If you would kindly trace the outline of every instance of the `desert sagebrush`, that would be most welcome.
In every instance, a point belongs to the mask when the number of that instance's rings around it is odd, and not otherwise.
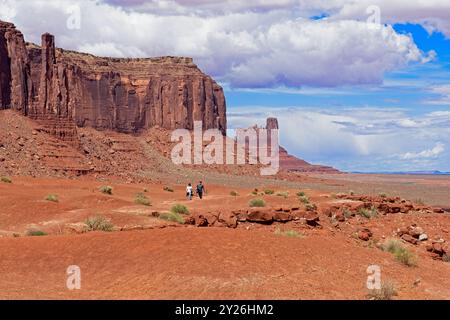
[[[398,296],[395,288],[393,284],[389,282],[385,283],[382,283],[380,289],[372,289],[369,291],[368,298],[371,300],[392,300],[394,296]]]
[[[101,188],[100,186],[100,191],[105,194],[112,195],[113,189],[112,187],[108,186],[102,186]]]
[[[265,201],[262,199],[253,199],[249,202],[249,206],[252,207],[265,207]]]
[[[136,204],[140,204],[142,205],[149,206],[151,205],[151,201],[148,198],[148,197],[141,193],[139,193],[136,195],[135,202]]]
[[[53,194],[50,194],[44,199],[51,202],[59,202],[58,196]]]
[[[173,205],[170,211],[173,213],[182,214],[189,214],[189,210],[188,209],[185,205],[180,204],[177,204]]]
[[[104,231],[108,232],[112,231],[113,227],[114,227],[112,223],[104,217],[102,216],[97,216],[93,217],[89,217],[85,222],[88,231]]]
[[[174,212],[166,212],[159,215],[160,220],[161,219],[173,222],[177,222],[181,224],[184,224],[184,220],[182,216],[178,213]]]

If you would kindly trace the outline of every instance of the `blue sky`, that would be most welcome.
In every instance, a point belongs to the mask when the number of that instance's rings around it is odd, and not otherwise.
[[[413,115],[425,114],[430,111],[450,109],[450,104],[446,106],[427,104],[426,101],[440,98],[439,94],[429,91],[429,88],[438,85],[444,85],[450,83],[450,41],[440,32],[429,34],[421,25],[403,24],[393,26],[397,32],[411,35],[419,49],[426,52],[432,50],[436,52],[436,58],[426,64],[413,64],[396,71],[388,72],[384,75],[383,83],[376,85],[367,85],[331,87],[311,87],[289,88],[235,89],[225,86],[228,104],[231,108],[256,105],[274,107],[313,107],[338,109],[344,107],[368,107],[403,108]]]
[[[356,109],[369,119],[376,113],[382,113],[392,121],[419,121],[430,118],[430,114],[450,111],[450,100],[432,88],[449,85],[450,81],[450,41],[440,32],[429,33],[420,24],[394,24],[395,32],[411,35],[418,48],[425,52],[432,50],[436,52],[436,58],[425,64],[412,64],[385,74],[381,84],[329,87],[317,87],[254,89],[234,89],[226,86],[227,101],[231,114],[245,110],[257,109],[263,111],[252,118],[262,126],[266,113],[274,116],[287,113],[285,122],[298,121],[303,111],[317,113],[317,117],[328,114],[347,115]],[[394,143],[399,144],[397,156],[373,151],[368,154],[356,154],[348,151],[348,146],[343,153],[333,149],[330,153],[323,144],[317,145],[317,150],[301,147],[308,142],[302,140],[300,135],[295,139],[288,139],[281,128],[281,142],[287,144],[291,152],[310,161],[339,167],[343,170],[372,172],[381,171],[404,171],[433,170],[450,171],[450,156],[448,152],[450,138],[447,130],[450,123],[448,115],[439,117],[443,121],[430,121],[429,127],[425,126],[422,130],[431,132],[423,138],[422,134],[414,136],[415,131],[408,127],[396,127],[393,134],[400,137],[410,132],[407,136]],[[365,129],[354,134],[372,134],[376,137],[378,133]],[[240,126],[245,122],[238,118],[235,125]],[[295,109],[297,117],[290,117]],[[392,124],[384,124],[386,130]],[[341,130],[353,130],[347,127]],[[439,131],[432,135],[431,131]]]
[[[91,0],[0,0],[0,19],[12,22],[23,32],[27,41],[39,43],[41,34],[49,32],[56,36],[56,45],[63,48],[112,57],[190,56],[202,70],[216,79],[225,89],[228,108],[228,122],[231,128],[262,124],[269,115],[279,117],[281,142],[291,153],[310,162],[330,165],[346,171],[385,171],[450,170],[450,0],[334,0],[320,1],[298,0]]]

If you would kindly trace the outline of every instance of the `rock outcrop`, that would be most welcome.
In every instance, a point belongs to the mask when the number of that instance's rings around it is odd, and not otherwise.
[[[27,114],[27,109],[30,103],[31,87],[30,69],[26,46],[21,32],[17,30],[13,24],[0,21],[0,109],[12,108]]]
[[[70,120],[79,127],[89,126],[100,130],[107,129],[128,133],[132,133],[155,126],[170,129],[183,128],[192,129],[194,121],[203,121],[204,129],[215,128],[226,134],[226,106],[223,90],[212,78],[202,73],[190,58],[178,57],[169,57],[138,59],[101,58],[90,55],[55,48],[55,39],[51,34],[42,35],[42,45],[25,44],[22,34],[10,23],[0,22],[0,109],[12,108],[44,123],[58,119]],[[73,129],[70,125],[55,133],[61,138],[73,139]]]

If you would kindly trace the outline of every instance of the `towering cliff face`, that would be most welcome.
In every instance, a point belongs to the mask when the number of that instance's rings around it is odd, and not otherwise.
[[[12,108],[21,111],[25,114],[27,114],[30,101],[31,86],[29,61],[23,35],[17,30],[13,24],[7,23],[0,21],[0,109]]]
[[[31,44],[25,45],[22,34],[11,24],[0,22],[0,109],[13,108],[37,119],[57,119],[72,120],[78,127],[89,126],[98,129],[109,129],[129,133],[156,126],[168,129],[184,128],[193,129],[193,121],[203,121],[204,129],[217,128],[226,134],[226,106],[223,90],[214,80],[200,71],[190,58],[170,57],[139,59],[125,59],[103,58],[55,48],[55,38],[49,34],[43,34],[41,47]]]

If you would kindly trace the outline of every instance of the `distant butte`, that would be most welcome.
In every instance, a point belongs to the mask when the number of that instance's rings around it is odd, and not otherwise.
[[[311,164],[294,156],[289,154],[287,150],[281,146],[279,147],[280,167],[282,169],[291,172],[306,172],[329,173],[341,173],[336,169],[328,166],[316,165]],[[278,119],[271,117],[266,119],[266,130],[279,129]]]

